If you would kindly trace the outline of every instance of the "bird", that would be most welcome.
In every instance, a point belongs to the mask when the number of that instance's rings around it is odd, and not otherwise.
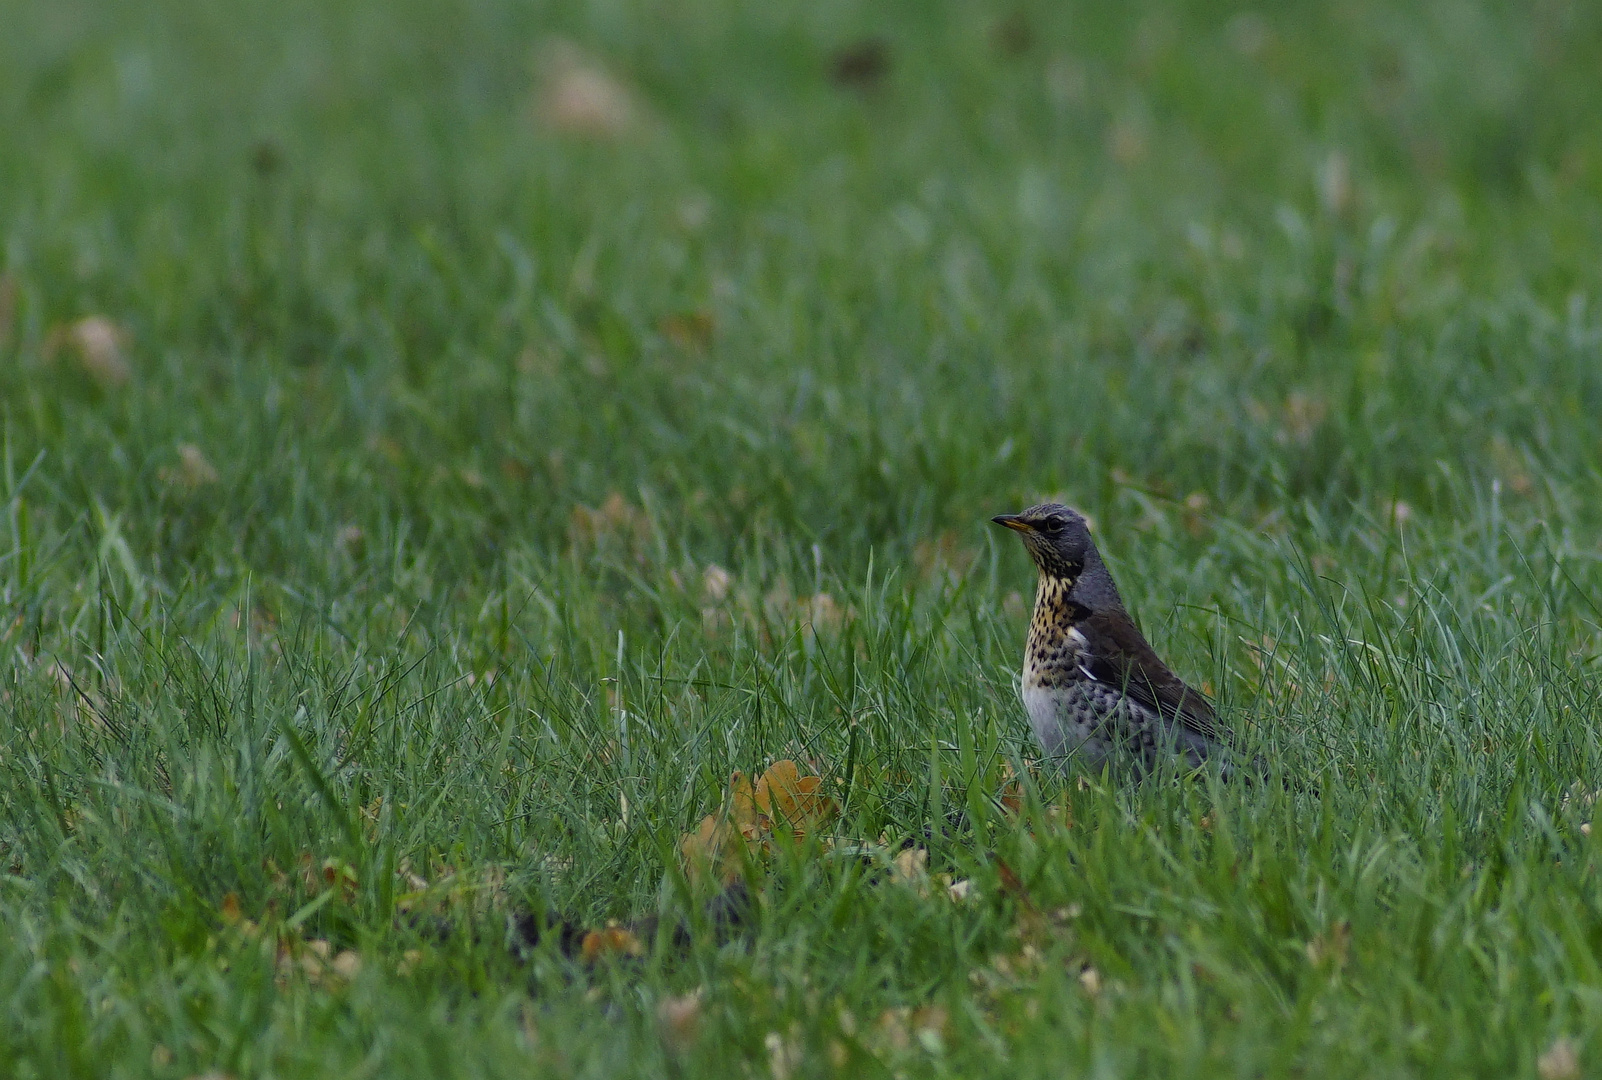
[[[1024,654],[1021,695],[1035,735],[1046,755],[1064,768],[1075,762],[1093,773],[1109,768],[1145,775],[1169,761],[1188,771],[1215,763],[1227,779],[1238,767],[1231,734],[1220,724],[1206,696],[1186,683],[1163,662],[1135,625],[1099,552],[1083,514],[1059,503],[1042,503],[1017,514],[997,515],[992,522],[1017,532],[1038,570],[1037,591]]]

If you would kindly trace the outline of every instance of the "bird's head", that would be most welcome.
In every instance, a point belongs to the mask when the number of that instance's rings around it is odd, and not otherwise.
[[[1077,511],[1058,503],[1044,503],[1017,514],[996,516],[992,519],[995,523],[1018,532],[1026,549],[1043,575],[1075,581],[1090,561],[1098,560],[1087,522]]]

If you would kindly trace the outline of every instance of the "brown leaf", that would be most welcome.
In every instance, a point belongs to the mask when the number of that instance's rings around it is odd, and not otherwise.
[[[1004,859],[998,858],[996,862],[1001,887],[1004,894],[1023,904],[1033,906],[1025,886],[1021,879]]]
[[[220,905],[220,913],[224,920],[230,923],[236,923],[240,921],[242,914],[239,897],[235,892],[229,891],[223,898]]]
[[[630,931],[624,928],[613,926],[597,931],[592,931],[586,934],[581,944],[581,954],[584,960],[591,963],[604,956],[620,956],[636,957],[643,955],[644,949],[637,937]]]
[[[1024,801],[1024,790],[1022,784],[1015,776],[1010,763],[1004,763],[1002,770],[1003,783],[999,797],[999,802],[1002,808],[1008,815],[1016,817],[1021,812]]]

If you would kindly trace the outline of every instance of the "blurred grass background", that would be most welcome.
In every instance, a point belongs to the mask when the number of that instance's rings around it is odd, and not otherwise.
[[[1602,425],[1602,11],[1584,3],[1015,4],[451,3],[0,3],[0,498],[0,774],[0,1061],[10,1076],[773,1074],[1577,1075],[1597,1057],[1602,913],[1588,822],[1595,790]],[[986,809],[1031,749],[1013,688],[1031,582],[1025,559],[986,520],[1051,495],[1084,507],[1147,634],[1302,791],[1061,785],[1049,779],[1017,822]],[[753,940],[596,969],[510,955],[502,915],[531,905],[599,923],[685,906],[674,846],[740,770],[803,759],[850,797],[840,837],[926,840],[951,806],[969,809],[963,830],[935,838],[931,869],[973,881],[973,903],[882,884],[809,848],[776,859]],[[439,941],[416,904],[472,927]],[[331,975],[308,942],[358,958]],[[999,856],[1028,883],[1025,898],[1003,888]]]

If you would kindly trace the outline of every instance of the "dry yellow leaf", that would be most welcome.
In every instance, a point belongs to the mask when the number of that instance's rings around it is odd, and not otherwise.
[[[758,834],[766,830],[767,824],[759,810],[750,780],[740,770],[731,775],[729,799],[730,815],[734,826],[746,840],[756,839]]]
[[[756,809],[767,818],[770,830],[775,821],[789,825],[797,841],[823,827],[837,815],[838,808],[833,799],[821,792],[823,778],[816,776],[801,776],[794,761],[782,760],[773,764],[758,782],[754,795]]]
[[[738,875],[738,863],[731,856],[730,844],[733,837],[738,835],[728,821],[716,815],[705,815],[696,829],[681,836],[679,850],[692,883],[699,887],[711,881],[729,881]]]
[[[892,861],[892,880],[901,885],[915,889],[921,895],[927,895],[928,887],[927,865],[928,861],[928,851],[921,848],[907,848],[896,854]]]
[[[704,817],[695,829],[681,836],[679,849],[693,883],[698,886],[714,880],[727,884],[739,877],[744,863],[755,850],[767,851],[776,823],[789,829],[797,841],[822,828],[839,813],[834,799],[822,793],[822,777],[801,775],[794,761],[782,760],[770,767],[754,785],[743,772],[733,772],[721,811]]]

